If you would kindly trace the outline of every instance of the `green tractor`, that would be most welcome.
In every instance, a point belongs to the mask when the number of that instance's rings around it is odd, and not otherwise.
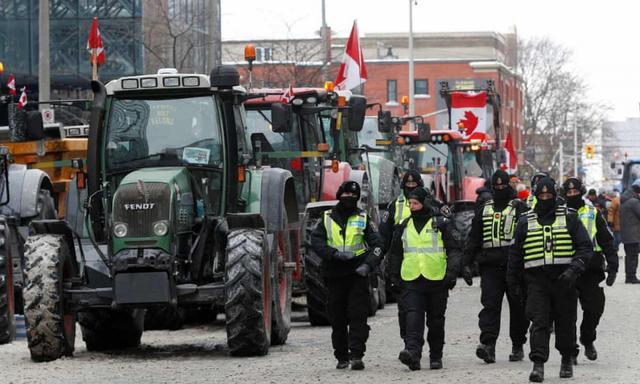
[[[73,353],[76,321],[81,325],[83,339],[89,351],[138,347],[143,332],[145,311],[150,308],[184,308],[208,306],[225,313],[229,352],[233,355],[265,355],[270,345],[285,343],[290,327],[291,271],[295,266],[291,239],[296,237],[299,217],[291,173],[283,169],[249,166],[252,154],[245,140],[245,113],[242,103],[246,97],[236,69],[218,66],[209,75],[179,74],[174,70],[161,70],[156,74],[121,78],[104,85],[96,80],[91,84],[94,95],[88,146],[86,202],[69,201],[67,220],[32,220],[25,246],[24,295],[28,343],[33,361],[49,361]],[[84,186],[81,176],[76,184],[79,196]]]

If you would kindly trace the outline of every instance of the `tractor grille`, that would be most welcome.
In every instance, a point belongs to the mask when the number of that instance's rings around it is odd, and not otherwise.
[[[153,236],[153,232],[152,227],[154,222],[161,220],[170,220],[170,205],[171,191],[169,185],[164,183],[139,183],[127,184],[119,187],[114,199],[113,209],[114,215],[114,222],[122,222],[128,224],[128,233],[126,237],[148,237]]]

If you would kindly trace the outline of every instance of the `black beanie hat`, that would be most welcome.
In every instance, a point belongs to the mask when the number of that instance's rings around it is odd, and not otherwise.
[[[411,191],[411,192],[408,197],[410,199],[414,199],[418,201],[423,205],[425,205],[428,197],[429,197],[429,193],[423,188],[422,187],[418,187]]]
[[[574,177],[570,177],[564,182],[562,186],[564,193],[571,189],[575,189],[579,191],[580,191],[581,194],[585,194],[586,190],[580,179]]]
[[[556,185],[554,179],[548,177],[544,177],[537,181],[534,193],[536,197],[543,193],[551,193],[554,197],[557,197]]]
[[[401,188],[405,189],[404,188],[405,184],[408,180],[410,175],[412,179],[412,180],[416,182],[418,187],[424,187],[424,183],[422,179],[421,175],[417,170],[413,169],[409,169],[403,175]]]
[[[340,199],[341,195],[345,192],[350,192],[355,194],[359,200],[361,192],[361,190],[359,184],[355,181],[347,181],[342,183],[338,190],[336,194],[336,199]]]
[[[546,177],[550,177],[548,172],[538,172],[532,176],[531,181],[531,186],[534,187],[539,180]]]
[[[499,185],[508,185],[509,181],[509,177],[508,173],[503,170],[498,169],[500,170],[496,170],[492,176],[491,182],[492,186]]]

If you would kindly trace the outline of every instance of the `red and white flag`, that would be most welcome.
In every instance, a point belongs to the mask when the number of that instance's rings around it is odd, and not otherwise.
[[[280,102],[289,104],[294,97],[295,96],[292,85],[290,85],[288,89],[284,92],[280,99]]]
[[[93,64],[95,60],[98,65],[104,64],[105,60],[105,54],[103,41],[100,33],[98,27],[98,21],[97,17],[94,17],[89,36],[87,43],[87,49],[90,53],[90,63]]]
[[[506,164],[511,173],[517,172],[517,154],[513,142],[511,132],[509,132],[506,137],[505,144]]]
[[[335,85],[336,88],[340,90],[350,90],[359,86],[367,81],[367,74],[358,34],[357,22],[355,20],[348,40],[342,62],[340,66]]]
[[[21,88],[21,95],[18,102],[17,108],[20,109],[24,109],[28,102],[27,99],[26,86]]]
[[[8,81],[7,86],[9,89],[9,93],[14,96],[16,96],[16,88],[15,79],[12,73],[11,75],[10,73]]]
[[[474,139],[485,140],[487,137],[487,129],[486,118],[487,120],[486,103],[487,99],[486,92],[470,93],[472,92],[453,92],[451,95],[451,123],[457,127],[463,127],[465,139]]]

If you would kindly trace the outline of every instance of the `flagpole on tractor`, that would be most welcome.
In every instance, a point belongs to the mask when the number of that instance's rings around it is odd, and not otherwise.
[[[38,100],[50,100],[50,61],[49,14],[49,0],[39,0],[39,53],[38,76]],[[46,104],[40,104],[40,110],[48,108],[50,107]]]
[[[97,62],[97,58],[95,54],[95,48],[91,54],[92,68],[92,80],[98,80]]]

